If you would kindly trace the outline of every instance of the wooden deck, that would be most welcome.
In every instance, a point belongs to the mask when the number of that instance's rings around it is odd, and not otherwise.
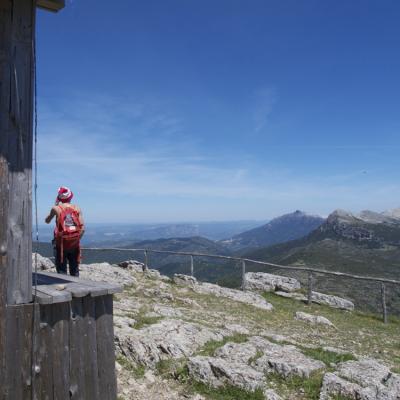
[[[104,282],[96,282],[54,273],[40,272],[37,277],[36,303],[7,306],[6,331],[6,363],[4,385],[0,399],[11,400],[26,400],[32,398],[38,400],[115,400],[117,391],[116,384],[113,323],[113,294],[123,291],[121,286]]]

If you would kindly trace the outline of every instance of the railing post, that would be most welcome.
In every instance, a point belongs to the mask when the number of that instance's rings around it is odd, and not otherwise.
[[[246,289],[246,265],[245,260],[243,260],[241,261],[242,265],[242,290],[245,291]]]
[[[191,262],[191,268],[190,272],[192,277],[194,277],[194,260],[193,255],[190,256]]]
[[[387,324],[387,315],[386,298],[386,288],[384,283],[382,283],[381,286],[381,296],[382,302],[383,320],[384,324]]]
[[[145,261],[143,269],[143,273],[144,272],[148,270],[148,254],[147,250],[144,250],[144,255]]]
[[[308,292],[307,301],[308,305],[311,305],[312,301],[312,290],[313,280],[313,276],[311,271],[309,271],[308,274]]]

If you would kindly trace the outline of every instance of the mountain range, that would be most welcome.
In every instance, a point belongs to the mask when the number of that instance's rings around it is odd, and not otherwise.
[[[112,241],[112,247],[137,248],[183,252],[241,256],[251,259],[266,261],[284,265],[304,265],[322,269],[346,272],[351,274],[377,276],[400,280],[400,209],[381,213],[366,210],[358,214],[354,214],[341,210],[334,211],[326,219],[299,211],[276,218],[265,224],[254,229],[246,230],[242,234],[233,235],[227,240],[212,240],[200,236],[167,238],[153,240],[129,241],[129,235]],[[362,307],[376,311],[380,307],[379,284],[334,278],[324,275],[315,275],[316,289],[352,298]],[[204,257],[195,257],[195,274],[198,279],[218,283],[225,286],[236,287],[240,285],[241,267],[237,262]],[[190,270],[190,257],[184,256],[149,253],[149,265],[168,275],[176,273],[188,274]],[[123,252],[111,250],[94,251],[84,250],[84,262],[89,263],[105,261],[115,263],[128,259],[144,260],[143,252]],[[400,309],[400,288],[388,285],[388,310],[394,309],[393,305]],[[287,273],[273,268],[257,267],[248,263],[247,270]],[[42,244],[40,250],[42,255],[51,256],[51,247],[47,244]],[[292,273],[305,284],[308,276],[301,273]],[[101,246],[107,247],[108,243],[102,241]]]
[[[259,226],[263,223],[262,221],[248,220],[240,221],[219,221],[184,223],[147,223],[140,224],[136,223],[116,224],[90,223],[86,223],[86,232],[82,242],[86,246],[118,247],[124,245],[147,240],[156,240],[160,239],[194,237],[201,236],[210,240],[219,240],[224,239]],[[53,234],[53,227],[50,225],[39,225],[39,236],[42,241],[51,241]]]
[[[332,212],[322,225],[304,237],[296,240],[256,249],[245,254],[247,258],[266,261],[283,265],[306,265],[321,269],[345,272],[352,274],[374,276],[400,280],[400,220],[395,212],[376,213],[369,211],[364,211],[357,215],[340,210]],[[380,300],[379,294],[380,286],[376,283],[346,279],[333,278],[326,275],[316,276],[316,285],[322,290],[328,291],[354,298],[357,302],[364,302],[367,308],[378,309]],[[400,287],[391,286],[388,290],[388,298],[389,308],[400,303]],[[306,281],[306,275],[299,273],[294,273],[300,280]]]

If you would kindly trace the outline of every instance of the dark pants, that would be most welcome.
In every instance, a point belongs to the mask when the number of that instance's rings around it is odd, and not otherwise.
[[[58,273],[63,274],[67,274],[67,262],[69,265],[69,271],[71,276],[79,276],[79,264],[78,260],[79,256],[79,248],[71,249],[67,250],[63,249],[63,260],[61,260],[61,252],[60,248],[56,247],[55,252],[56,269]]]

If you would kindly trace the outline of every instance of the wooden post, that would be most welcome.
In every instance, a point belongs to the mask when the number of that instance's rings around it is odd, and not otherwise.
[[[245,291],[246,289],[246,265],[245,260],[243,260],[241,261],[242,265],[242,290]]]
[[[147,250],[144,250],[144,255],[145,261],[144,259],[145,263],[144,261],[143,272],[144,272],[148,270],[148,254]]]
[[[386,297],[386,288],[384,283],[382,283],[381,286],[381,298],[382,302],[383,320],[384,324],[387,324],[387,314]]]
[[[313,280],[313,276],[311,271],[309,271],[308,274],[308,292],[307,301],[308,305],[311,305],[312,303],[312,292]]]
[[[34,65],[33,50],[33,44],[35,17],[35,1],[19,0],[0,0],[0,140],[0,207],[1,211],[0,232],[0,280],[7,283],[7,287],[0,290],[6,290],[6,294],[2,293],[0,297],[8,304],[18,304],[31,302],[32,298],[31,256],[32,252],[31,234],[32,230],[32,206],[31,202],[32,182],[32,144],[33,86],[33,69]]]
[[[191,275],[193,278],[194,274],[194,260],[192,255],[190,256],[191,264]]]

